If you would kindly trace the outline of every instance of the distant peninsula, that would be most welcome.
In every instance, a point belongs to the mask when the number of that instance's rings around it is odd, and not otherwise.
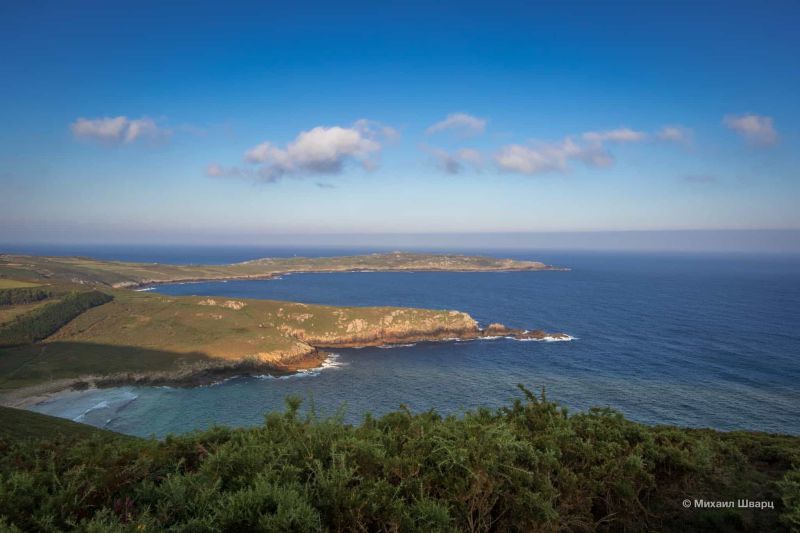
[[[81,387],[136,384],[203,385],[232,375],[292,373],[322,365],[330,349],[504,337],[522,340],[570,340],[569,335],[490,324],[482,328],[469,314],[460,311],[388,307],[343,307],[263,300],[194,296],[180,297],[130,290],[154,284],[236,279],[270,279],[287,273],[314,272],[417,271],[458,272],[537,271],[562,269],[538,262],[457,255],[394,253],[339,257],[261,259],[229,265],[175,265],[110,261],[73,257],[47,257],[0,254],[0,388],[4,403],[15,405],[35,392]]]
[[[351,256],[317,257],[264,258],[226,265],[180,265],[97,260],[83,257],[50,257],[23,255],[0,254],[0,276],[22,276],[84,284],[101,285],[113,288],[131,288],[158,284],[216,280],[268,279],[290,273],[363,272],[470,272],[566,270],[539,262],[476,256],[392,252]]]

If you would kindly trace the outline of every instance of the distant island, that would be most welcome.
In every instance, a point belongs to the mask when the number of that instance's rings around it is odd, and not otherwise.
[[[562,270],[539,262],[457,255],[395,253],[340,257],[259,259],[230,265],[172,265],[94,260],[89,258],[0,255],[0,389],[5,404],[20,405],[39,393],[67,388],[137,384],[201,385],[239,374],[290,373],[322,365],[330,349],[448,340],[509,337],[521,340],[570,340],[567,334],[512,328],[497,323],[481,327],[469,314],[460,311],[388,307],[341,307],[263,300],[210,297],[178,297],[131,290],[160,283],[237,279],[267,279],[294,272],[414,271],[475,272]]]

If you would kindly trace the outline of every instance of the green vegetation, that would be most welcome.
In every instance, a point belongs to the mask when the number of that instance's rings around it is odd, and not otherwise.
[[[48,531],[77,528],[84,531],[421,531],[785,531],[796,524],[800,511],[800,471],[791,467],[800,463],[800,439],[795,437],[644,426],[627,420],[614,411],[600,408],[569,416],[563,408],[526,392],[526,400],[496,411],[484,409],[445,419],[434,412],[413,414],[404,409],[379,418],[366,417],[357,428],[335,419],[320,420],[299,414],[300,401],[290,397],[286,413],[268,413],[262,427],[243,429],[222,428],[159,440],[57,437],[44,440],[0,439],[0,516],[11,531]],[[684,509],[683,499],[772,501],[775,509]]]
[[[10,306],[0,306],[0,327],[1,327],[15,318],[30,312],[51,302],[54,300],[49,299],[33,303],[27,304],[22,304]]]
[[[30,312],[44,305],[48,300],[54,296],[54,292],[49,288],[42,288],[36,287],[21,287],[6,289],[0,289],[0,327],[15,318]]]
[[[66,295],[58,301],[36,309],[29,313],[17,317],[11,322],[0,329],[0,346],[13,346],[27,344],[46,338],[67,323],[88,309],[111,301],[114,297],[98,291],[89,292],[74,292]]]
[[[0,290],[0,305],[17,305],[37,302],[46,299],[52,295],[51,291],[33,287],[20,287]]]

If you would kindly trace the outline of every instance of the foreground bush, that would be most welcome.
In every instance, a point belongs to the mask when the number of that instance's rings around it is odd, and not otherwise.
[[[61,327],[82,313],[91,308],[111,301],[114,297],[99,291],[90,291],[88,292],[73,292],[67,294],[57,302],[50,303],[18,317],[0,329],[0,347],[27,344],[41,340],[56,332]]]
[[[159,441],[99,436],[53,441],[0,441],[0,523],[11,530],[48,531],[75,528],[87,531],[461,531],[696,531],[787,531],[800,515],[797,471],[790,471],[800,458],[799,438],[792,437],[641,426],[613,411],[600,408],[569,416],[563,408],[525,392],[526,398],[498,411],[478,410],[459,417],[442,417],[433,412],[413,414],[403,409],[380,418],[368,417],[356,428],[336,419],[319,420],[299,413],[300,400],[289,398],[287,412],[267,414],[263,427],[247,429],[220,428]],[[774,510],[685,510],[680,503],[684,498],[773,500]]]

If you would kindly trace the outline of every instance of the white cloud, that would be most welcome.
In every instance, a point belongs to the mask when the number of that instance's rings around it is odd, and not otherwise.
[[[274,182],[286,176],[301,177],[311,175],[338,174],[350,160],[357,163],[367,170],[374,170],[378,165],[377,157],[383,148],[382,143],[398,138],[396,130],[376,122],[363,119],[348,127],[335,126],[331,127],[319,126],[307,131],[302,132],[291,142],[282,148],[268,141],[263,142],[246,151],[243,158],[246,162],[257,166],[244,168],[232,167],[227,169],[215,164],[208,167],[207,174],[214,176],[251,176],[266,182]]]
[[[522,145],[516,144],[503,147],[495,157],[495,161],[499,168],[505,171],[531,175],[554,171],[563,172],[569,169],[569,162],[574,161],[580,161],[589,166],[602,167],[612,166],[614,159],[599,142],[593,142],[587,145],[578,144],[572,137],[568,137],[561,141],[556,143],[533,143],[529,145]]]
[[[677,125],[670,125],[662,127],[656,134],[656,137],[662,141],[684,143],[690,143],[692,138],[692,131],[688,128]]]
[[[622,143],[629,142],[637,142],[645,140],[648,137],[646,133],[639,131],[635,131],[628,128],[618,128],[618,129],[595,132],[587,132],[582,135],[584,140],[595,143],[612,142]]]
[[[494,157],[494,161],[501,170],[529,175],[551,172],[565,172],[570,170],[571,163],[578,162],[591,167],[611,167],[614,163],[614,158],[608,149],[608,144],[635,143],[646,141],[653,136],[645,132],[623,127],[609,130],[585,132],[575,136],[568,136],[557,142],[533,142],[526,144],[513,144],[502,147]],[[666,126],[653,135],[659,140],[674,142],[690,142],[692,131],[682,126],[672,125]]]
[[[750,144],[756,146],[771,146],[777,143],[779,139],[778,134],[774,127],[772,117],[753,114],[746,114],[742,115],[726,115],[723,119],[723,124],[743,137]]]
[[[158,126],[153,119],[145,117],[137,119],[128,119],[125,115],[115,117],[106,117],[91,119],[79,118],[71,124],[70,128],[75,137],[97,140],[114,144],[124,143],[129,144],[141,139],[156,140],[169,136],[171,132]]]
[[[438,168],[444,172],[450,174],[457,174],[463,171],[466,167],[470,167],[474,170],[480,170],[483,166],[483,155],[477,150],[469,148],[464,148],[451,152],[437,148],[422,147],[423,149],[432,155]]]
[[[465,113],[454,113],[449,115],[444,119],[427,128],[426,133],[429,135],[447,130],[454,130],[463,135],[469,136],[484,133],[487,121]]]
[[[265,175],[281,176],[288,173],[333,174],[340,173],[346,160],[352,158],[363,163],[382,148],[377,141],[363,136],[361,132],[353,128],[336,127],[317,127],[299,134],[297,138],[284,149],[278,148],[267,142],[261,143],[247,152],[245,158],[248,162],[262,164],[260,171]]]

